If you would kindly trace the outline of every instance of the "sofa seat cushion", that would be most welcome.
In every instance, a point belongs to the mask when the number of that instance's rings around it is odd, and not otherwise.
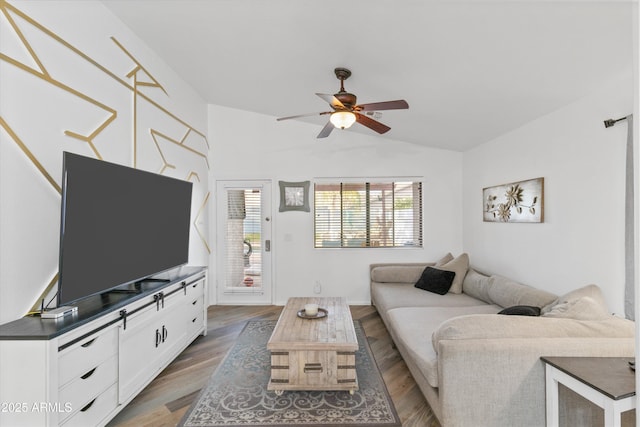
[[[456,294],[448,293],[444,295],[440,295],[422,290],[415,287],[413,283],[379,283],[375,282],[371,284],[371,297],[374,304],[380,312],[386,312],[394,308],[405,307],[443,307],[474,306],[486,304],[482,301],[465,294]]]
[[[499,306],[482,304],[473,306],[457,307],[411,307],[390,309],[387,314],[389,326],[395,333],[396,344],[401,351],[403,350],[410,353],[402,357],[411,358],[432,387],[438,387],[438,365],[437,356],[432,344],[432,335],[444,321],[457,316],[476,314],[495,314],[501,309]]]

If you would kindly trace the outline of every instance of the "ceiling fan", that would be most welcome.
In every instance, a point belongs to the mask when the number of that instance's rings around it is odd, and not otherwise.
[[[386,133],[391,128],[381,123],[362,113],[385,110],[402,109],[408,109],[410,105],[404,100],[400,100],[380,102],[357,105],[357,97],[353,94],[346,92],[344,88],[344,81],[352,75],[351,71],[345,68],[335,68],[334,72],[336,76],[340,81],[340,91],[334,95],[318,93],[315,94],[329,103],[333,111],[329,111],[317,113],[313,113],[277,118],[278,121],[316,115],[331,115],[327,123],[316,138],[324,138],[328,136],[334,128],[347,129],[356,121],[380,134]]]

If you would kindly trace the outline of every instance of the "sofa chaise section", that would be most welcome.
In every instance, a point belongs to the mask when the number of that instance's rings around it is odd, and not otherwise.
[[[424,269],[434,263],[378,264],[370,267],[372,302],[376,307],[401,355],[435,414],[444,427],[457,426],[504,426],[541,427],[545,425],[545,376],[540,356],[613,356],[634,357],[634,323],[611,315],[601,308],[604,300],[598,287],[591,285],[566,300],[548,292],[524,285],[500,276],[486,276],[470,268],[465,276],[461,293],[440,295],[415,288],[414,284]],[[522,305],[540,307],[544,313],[542,317],[497,315],[504,308]]]

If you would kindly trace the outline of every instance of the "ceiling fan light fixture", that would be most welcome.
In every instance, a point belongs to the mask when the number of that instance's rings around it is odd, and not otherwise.
[[[346,129],[353,125],[356,121],[356,117],[353,112],[345,111],[336,111],[331,114],[330,118],[330,122],[337,128],[342,129]]]

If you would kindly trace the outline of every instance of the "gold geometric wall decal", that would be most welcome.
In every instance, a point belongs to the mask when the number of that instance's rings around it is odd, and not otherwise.
[[[184,143],[189,135],[191,131],[191,129],[187,129],[186,133],[185,134],[181,140],[180,141],[181,146],[183,143],[184,145]]]
[[[112,40],[136,65],[133,70],[129,72],[126,76],[130,78],[134,75],[138,76],[140,75],[139,71],[142,71],[151,82],[146,81],[136,80],[134,87],[143,86],[160,88],[166,95],[168,95],[166,91],[162,85],[150,74],[140,62],[136,60],[134,56],[130,54],[130,53],[115,37],[111,37]]]
[[[54,34],[45,28],[7,3],[6,0],[0,0],[0,7],[7,20],[29,53],[33,60],[38,66],[37,70],[0,52],[0,58],[57,87],[90,103],[110,113],[110,116],[93,132],[87,136],[66,130],[65,134],[88,143],[97,158],[103,159],[93,143],[93,139],[116,118],[117,112],[113,109],[57,80],[50,75],[41,61],[39,57],[20,29],[11,15],[7,10],[10,9],[19,16],[34,26],[50,35]],[[65,45],[70,46],[65,41]]]
[[[205,162],[209,169],[209,165],[207,155],[196,150],[183,144],[179,141],[164,134],[154,129],[150,129],[150,132],[155,143],[157,147],[160,152],[164,161],[164,155],[163,155],[157,142],[156,136],[159,136],[172,143],[181,147],[186,150],[191,152],[197,155],[202,158]]]
[[[3,60],[59,88],[88,102],[110,113],[110,117],[93,132],[89,136],[84,136],[72,131],[65,131],[65,134],[80,140],[87,142],[98,158],[102,160],[102,157],[96,148],[93,143],[93,139],[117,117],[117,112],[113,109],[82,93],[68,86],[61,82],[54,79],[49,75],[34,69],[5,55],[6,54],[0,53],[0,60]],[[34,58],[40,63],[37,54]]]
[[[29,53],[31,57],[37,65],[41,74],[48,76],[48,72],[44,66],[40,61],[38,57],[28,41],[22,32],[16,24],[12,16],[8,13],[7,8],[8,5],[5,0],[0,1],[0,6],[4,15],[11,26],[22,43]]]
[[[119,78],[112,72],[60,37],[47,28],[4,0],[0,0],[0,8],[6,16],[9,16],[9,11],[18,16],[42,32],[81,57],[132,91],[134,89],[124,80]],[[14,30],[15,31],[21,33],[18,27],[12,19],[8,18]],[[41,72],[47,74],[43,66]],[[38,62],[37,58],[33,59]],[[5,56],[3,59],[9,58]]]
[[[103,158],[95,146],[93,142],[94,138],[98,136],[107,126],[117,118],[117,113],[115,110],[111,110],[111,115],[99,126],[90,134],[87,136],[81,135],[75,132],[69,131],[64,131],[65,135],[87,142],[90,147],[95,154],[97,159],[103,160]]]
[[[138,90],[138,86],[153,87],[159,87],[166,95],[167,93],[164,88],[157,81],[144,67],[115,37],[111,37],[114,43],[134,62],[135,66],[132,71],[127,74],[127,77],[137,76],[141,70],[148,78],[152,80],[152,83],[148,82],[134,80],[134,92],[146,101],[152,104],[152,105],[183,125],[190,131],[195,132],[203,138],[209,148],[209,144],[206,135],[191,126],[158,104],[142,92]]]
[[[152,129],[150,129],[150,133],[156,147],[158,151],[163,162],[163,165],[158,173],[161,174],[168,168],[176,169],[175,165],[169,164],[166,159],[164,155],[156,138],[156,135],[162,135],[156,132]]]
[[[49,294],[53,287],[57,284],[59,276],[59,272],[56,272],[54,276],[50,281],[43,292],[41,294],[40,298],[35,302],[30,311],[30,313],[34,313],[35,312],[39,313],[41,305],[42,299],[43,298]],[[45,306],[46,307],[48,306],[48,302]]]
[[[205,135],[171,113],[138,90],[138,85],[158,87],[166,94],[166,90],[157,81],[124,47],[115,37],[110,37],[114,42],[137,66],[126,77],[134,76],[134,86],[129,85],[125,80],[119,78],[107,69],[39,23],[10,4],[5,0],[0,0],[0,7],[3,13],[34,61],[38,66],[38,70],[0,53],[0,60],[4,60],[86,101],[106,111],[111,115],[89,135],[83,135],[70,130],[65,130],[66,135],[87,143],[98,159],[103,159],[93,141],[105,128],[117,118],[117,111],[51,77],[43,64],[10,14],[9,10],[85,59],[112,77],[117,81],[133,91],[135,97],[139,96],[177,121],[185,126],[187,130],[181,141],[169,138],[169,140],[203,157],[209,169],[207,156],[183,144],[187,136],[193,131],[202,137],[209,147],[208,141]],[[134,111],[134,167],[137,166],[136,156],[137,152],[135,126],[137,126],[136,114],[137,106],[137,99],[133,99],[135,104]],[[143,72],[153,82],[136,82],[139,71]],[[167,162],[166,157],[161,153],[164,162],[163,171],[168,167],[175,167]]]
[[[54,188],[59,194],[62,194],[61,188],[55,180],[51,176],[44,167],[37,159],[24,143],[0,115],[0,124],[23,152],[40,172],[45,178]]]
[[[210,192],[207,192],[207,193],[202,204],[199,209],[197,214],[194,220],[194,227],[196,230],[201,239],[210,255],[211,251],[208,243],[207,240],[201,231],[198,226],[198,222],[201,215],[204,209],[208,202],[210,194]]]
[[[185,181],[191,181],[191,178],[195,178],[199,183],[200,181],[199,175],[194,171],[191,171],[187,177],[186,177]]]
[[[66,84],[51,75],[37,51],[37,46],[31,44],[21,27],[29,25],[75,54],[132,93],[133,103],[132,119],[134,131],[132,141],[134,148],[134,168],[136,152],[135,148],[138,122],[137,111],[139,100],[163,113],[169,118],[185,127],[184,135],[178,141],[150,128],[152,138],[163,162],[162,171],[175,167],[165,156],[161,149],[157,136],[162,137],[183,149],[203,159],[209,170],[208,155],[188,146],[187,137],[194,134],[199,136],[210,148],[206,135],[199,131],[142,92],[147,88],[158,88],[167,96],[167,92],[164,88],[127,49],[112,36],[111,40],[135,63],[125,78],[122,78],[11,4],[6,0],[0,0],[0,9],[8,24],[15,34],[15,40],[22,45],[24,49],[19,49],[27,60],[22,61],[0,52],[0,60],[12,65],[25,72],[88,103],[105,111],[107,117],[86,135],[70,129],[64,131],[64,135],[87,143],[98,159],[104,158],[95,145],[95,139],[118,118],[117,110]],[[22,141],[8,123],[0,115],[0,125],[31,162],[60,195],[60,187],[29,147],[27,142]],[[206,238],[198,224],[202,220],[206,223],[206,217],[201,217],[207,205],[210,193],[207,193],[194,221],[194,226],[208,253],[212,253]],[[49,294],[58,281],[58,272],[48,284],[45,290],[35,301],[34,308],[39,307],[40,301]],[[201,181],[197,173],[193,170],[187,175],[187,180]],[[129,83],[133,77],[133,84]],[[15,17],[22,19],[16,21]]]
[[[170,112],[137,89],[135,85],[131,85],[66,41],[9,3],[5,0],[0,0],[0,8],[10,24],[39,68],[38,70],[0,53],[0,60],[4,60],[73,94],[95,105],[108,111],[112,114],[116,114],[114,110],[50,77],[46,69],[18,26],[11,16],[10,11],[81,57],[126,87],[149,103],[186,127],[191,129],[203,138],[209,148],[209,143],[205,135],[188,124]],[[95,131],[87,136],[82,136],[77,133],[69,131],[68,135],[75,137],[89,143],[95,154],[102,158],[91,141],[116,117],[112,116]],[[155,82],[152,86],[157,86],[166,93],[164,89],[115,38],[111,38],[123,51],[128,56]]]
[[[167,92],[161,84],[153,76],[115,37],[111,37],[112,41],[134,62],[134,66],[132,70],[126,74],[126,78],[133,78],[134,97],[133,102],[134,119],[133,140],[133,166],[137,168],[137,154],[138,150],[137,131],[137,122],[138,96],[147,101],[186,127],[186,132],[183,138],[179,141],[162,135],[169,140],[182,146],[188,135],[193,131],[202,136],[208,148],[208,143],[206,136],[172,114],[154,102],[143,93],[139,88],[144,87],[160,88],[168,97]],[[152,132],[152,137],[164,163],[159,173],[161,174],[168,168],[174,168],[176,167],[169,163],[160,149],[158,142]],[[197,152],[191,148],[191,151]]]

